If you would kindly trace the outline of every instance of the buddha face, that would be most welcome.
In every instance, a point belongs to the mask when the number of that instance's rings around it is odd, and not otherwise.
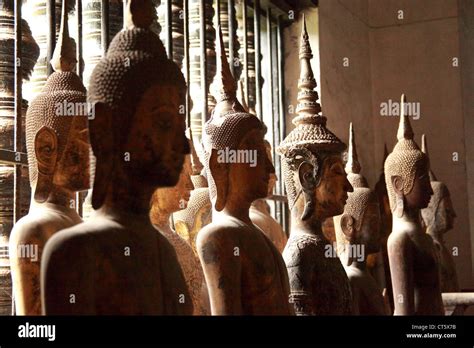
[[[230,166],[229,177],[229,192],[234,196],[238,196],[245,201],[251,202],[257,199],[266,197],[268,193],[270,176],[276,172],[268,156],[266,150],[262,132],[259,130],[251,130],[244,138],[241,142],[238,149],[244,151],[256,159],[253,163],[235,163]]]
[[[145,184],[164,186],[174,186],[178,181],[182,168],[185,155],[190,153],[190,148],[185,133],[185,118],[179,113],[180,107],[183,103],[177,86],[171,85],[156,84],[147,89],[137,105],[133,122],[126,142],[123,148],[129,155],[129,161],[125,161],[125,165],[131,176],[138,178]]]
[[[179,177],[178,183],[173,187],[160,188],[155,191],[152,203],[153,205],[158,204],[159,213],[168,215],[172,213],[186,208],[190,197],[190,192],[192,191],[193,187],[190,177],[192,170],[190,156],[186,156],[183,167]]]
[[[72,192],[87,190],[90,186],[90,178],[89,171],[90,159],[89,155],[90,151],[90,147],[87,117],[78,116],[73,119],[67,140],[67,143],[61,157],[56,165],[56,169],[53,176],[53,184],[63,188]]]
[[[358,241],[361,245],[365,245],[365,250],[366,254],[374,253],[379,251],[381,238],[380,231],[380,221],[381,223],[380,210],[377,201],[373,201],[368,203],[367,207],[363,215],[360,229],[357,233],[358,237]]]
[[[347,200],[347,193],[353,191],[353,189],[347,178],[342,159],[340,155],[333,155],[326,158],[323,163],[321,177],[319,184],[316,189],[315,193],[316,203],[316,216],[320,221],[329,217],[341,214],[343,213],[345,204]]]
[[[452,203],[452,202],[449,195],[444,197],[443,198],[439,204],[436,218],[440,220],[444,223],[444,230],[447,231],[451,230],[454,226],[454,219],[456,218],[456,214],[453,208]]]
[[[411,191],[405,196],[406,204],[408,209],[413,209],[417,210],[422,209],[427,207],[430,201],[431,196],[433,193],[427,168],[422,169],[417,169],[414,180],[413,186]]]

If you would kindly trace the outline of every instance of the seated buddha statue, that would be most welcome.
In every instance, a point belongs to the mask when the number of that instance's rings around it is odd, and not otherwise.
[[[289,276],[291,292],[290,299],[297,315],[346,315],[352,313],[352,302],[349,280],[332,244],[323,234],[322,224],[327,218],[342,214],[347,197],[347,192],[352,192],[352,187],[347,179],[342,158],[342,153],[346,147],[344,143],[326,127],[326,117],[320,114],[321,106],[317,101],[319,97],[315,90],[316,84],[310,63],[312,56],[304,17],[299,56],[301,68],[297,108],[298,116],[293,119],[295,127],[280,144],[277,150],[280,155],[291,216],[291,233],[283,253]]]
[[[429,173],[429,159],[419,148],[414,139],[414,134],[410,124],[409,117],[404,111],[405,96],[402,94],[400,123],[397,135],[398,141],[394,148],[385,161],[385,177],[392,215],[392,231],[388,239],[387,246],[392,284],[394,304],[394,315],[444,315],[444,310],[442,301],[436,248],[430,235],[426,234],[421,224],[420,210],[427,207],[433,193],[430,182]]]
[[[381,289],[367,267],[367,261],[368,255],[380,251],[380,214],[378,200],[373,190],[369,188],[365,177],[360,174],[361,166],[358,160],[353,126],[351,122],[350,129],[348,159],[345,169],[349,180],[354,190],[348,194],[348,198],[342,215],[333,217],[336,233],[338,254],[346,271],[351,287],[354,315],[388,315],[389,311],[384,302]]]
[[[155,188],[173,186],[177,184],[189,146],[185,133],[185,120],[179,109],[185,103],[185,80],[177,65],[167,57],[163,44],[150,27],[156,16],[156,10],[151,0],[128,0],[125,28],[114,37],[106,54],[96,66],[91,76],[88,94],[88,102],[94,106],[94,118],[89,121],[90,141],[96,160],[92,199],[93,215],[85,222],[57,233],[48,242],[44,250],[41,274],[43,311],[48,315],[190,315],[193,311],[192,301],[175,250],[169,241],[152,226],[149,217],[149,204]]]
[[[287,272],[281,254],[261,230],[252,223],[249,216],[249,210],[252,202],[257,199],[266,197],[269,178],[274,169],[266,154],[264,142],[264,126],[258,118],[246,112],[236,98],[237,87],[228,64],[221,32],[219,27],[216,43],[217,61],[217,70],[212,89],[217,102],[210,119],[206,122],[203,133],[204,163],[209,183],[209,189],[212,206],[212,222],[199,232],[196,243],[209,291],[212,315],[288,315],[293,313],[292,308],[288,302],[289,289]]]
[[[86,90],[80,79],[73,71],[77,62],[75,46],[68,32],[68,15],[63,1],[61,26],[59,36],[51,62],[55,71],[48,78],[41,92],[33,99],[26,115],[26,137],[30,184],[33,192],[29,212],[15,224],[10,239],[11,266],[16,314],[23,315],[41,315],[40,272],[44,248],[47,241],[60,230],[76,225],[82,221],[75,208],[75,193],[89,188],[89,142],[86,101]]]

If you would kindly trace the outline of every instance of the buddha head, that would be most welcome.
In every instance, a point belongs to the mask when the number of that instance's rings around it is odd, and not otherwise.
[[[346,254],[349,266],[354,258],[358,258],[362,256],[365,261],[367,254],[378,252],[380,247],[380,214],[378,200],[374,191],[369,188],[365,177],[360,174],[361,170],[361,166],[358,160],[354,132],[351,122],[350,129],[348,159],[345,169],[347,173],[348,179],[353,188],[353,192],[350,192],[342,215],[334,217],[334,221],[338,250],[338,254],[342,255]],[[354,249],[349,249],[347,245],[356,245],[363,246],[363,255],[357,255],[351,254]]]
[[[243,108],[246,112],[250,112],[247,103],[245,95],[245,88],[242,80],[239,80],[239,101]],[[272,172],[269,179],[268,186],[268,194],[266,195],[270,196],[273,194],[273,190],[276,184],[277,178],[276,173]],[[270,143],[265,138],[264,142],[267,156],[270,162],[273,163],[272,147]],[[266,133],[267,132],[267,128],[264,124],[264,132]]]
[[[183,167],[176,185],[172,187],[164,187],[156,189],[152,197],[151,202],[150,219],[153,224],[159,225],[165,218],[167,221],[171,214],[178,211],[186,208],[190,199],[190,194],[193,188],[193,185],[189,176],[192,174],[191,161],[190,156],[186,155]]]
[[[257,199],[267,197],[269,175],[275,171],[267,156],[264,141],[265,128],[261,121],[253,115],[246,112],[236,98],[236,83],[231,74],[225,53],[221,30],[219,29],[217,44],[217,70],[215,79],[212,86],[217,103],[211,116],[204,128],[203,141],[205,156],[205,161],[204,165],[208,176],[210,195],[215,211],[221,211],[232,201],[250,203]]]
[[[89,155],[88,110],[86,103],[86,90],[78,76],[73,72],[76,62],[74,44],[68,33],[67,13],[64,1],[61,26],[59,37],[51,63],[55,71],[48,79],[42,91],[31,103],[26,116],[26,140],[28,156],[30,181],[34,193],[33,197],[35,201],[41,203],[46,201],[52,192],[70,195],[75,192],[89,189]]]
[[[406,103],[406,98],[402,94],[401,101],[401,113],[399,127],[397,135],[398,141],[393,150],[388,156],[384,165],[385,177],[391,210],[396,217],[401,218],[405,212],[414,212],[427,207],[433,192],[431,188],[429,174],[429,158],[419,148],[414,139],[414,134],[410,124],[409,117],[404,112],[404,103]]]
[[[185,156],[190,150],[185,134],[185,118],[180,113],[181,105],[185,105],[185,81],[177,65],[167,58],[164,47],[158,36],[149,28],[156,17],[156,11],[151,0],[130,0],[128,4],[126,19],[126,29],[118,33],[112,41],[106,55],[97,65],[91,75],[89,93],[89,101],[94,107],[95,117],[90,123],[91,145],[97,160],[93,189],[92,206],[97,210],[103,203],[109,184],[128,178],[140,178],[140,184],[153,190],[157,187],[173,186],[178,182]]]
[[[432,171],[430,169],[430,180],[433,193],[430,200],[429,204],[426,208],[421,210],[421,214],[424,222],[427,228],[427,232],[436,237],[440,237],[445,233],[453,228],[455,217],[456,219],[456,214],[453,208],[449,190],[445,184],[438,180]],[[422,151],[429,157],[428,149],[425,135],[423,133],[422,138]]]
[[[282,158],[282,167],[288,199],[289,207],[299,220],[315,219],[321,222],[327,218],[342,213],[348,193],[352,188],[346,177],[342,157],[342,153],[346,148],[345,144],[326,127],[326,117],[321,115],[321,106],[317,101],[319,97],[315,90],[316,84],[310,63],[312,55],[304,18],[299,57],[301,68],[299,83],[298,104],[297,108],[298,116],[293,119],[295,127],[280,144],[277,151]]]
[[[189,200],[187,205],[184,209],[180,210],[173,214],[174,225],[177,233],[190,244],[197,255],[196,244],[197,233],[205,226],[211,223],[211,210],[212,210],[207,180],[205,172],[198,153],[202,155],[202,152],[197,151],[193,141],[191,129],[189,129],[191,152],[191,179],[194,189],[191,191]]]

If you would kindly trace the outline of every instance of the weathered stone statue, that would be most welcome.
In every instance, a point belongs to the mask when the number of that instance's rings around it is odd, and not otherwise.
[[[452,229],[456,215],[451,202],[450,193],[446,185],[437,179],[432,170],[430,170],[430,179],[433,192],[430,202],[427,208],[421,210],[421,214],[426,228],[426,232],[432,237],[436,250],[438,256],[440,276],[441,292],[456,292],[460,291],[454,262],[452,255],[445,243],[444,238],[444,234]],[[425,134],[422,134],[422,151],[429,157]]]
[[[199,231],[211,222],[211,210],[212,210],[207,179],[204,174],[204,169],[196,150],[193,141],[192,133],[190,129],[191,163],[192,172],[190,176],[194,189],[191,191],[189,199],[185,208],[174,213],[173,218],[176,232],[190,245],[197,256],[196,239]]]
[[[432,192],[429,176],[429,159],[419,148],[413,139],[414,135],[408,117],[404,111],[405,96],[402,94],[400,123],[397,135],[398,141],[392,152],[385,161],[385,176],[393,218],[392,227],[392,232],[389,237],[387,246],[390,266],[394,303],[394,315],[444,315],[440,287],[436,250],[432,238],[425,233],[421,225],[420,210],[428,206]]]
[[[360,174],[361,168],[358,158],[353,127],[351,122],[350,129],[348,159],[345,169],[354,191],[349,193],[343,214],[334,217],[338,254],[345,269],[351,286],[354,314],[359,315],[389,315],[388,310],[385,305],[381,289],[367,268],[367,256],[380,250],[380,216],[378,200],[373,190],[369,188],[366,179]]]
[[[282,257],[273,244],[258,227],[254,226],[249,217],[249,209],[252,202],[267,195],[269,175],[275,171],[266,154],[264,142],[264,126],[258,118],[246,112],[236,98],[236,83],[231,74],[225,53],[221,30],[219,29],[217,44],[217,72],[213,88],[217,103],[210,119],[205,126],[203,138],[206,171],[208,175],[211,200],[213,204],[212,223],[204,227],[197,236],[197,248],[204,271],[209,290],[212,314],[217,315],[292,315],[292,309],[288,301],[289,290],[287,273]]]
[[[297,111],[299,115],[292,120],[296,126],[281,143],[277,150],[282,157],[282,165],[289,206],[291,213],[291,233],[283,254],[288,271],[291,290],[290,300],[293,304],[297,315],[346,315],[352,313],[352,302],[349,281],[334,248],[322,232],[322,222],[328,218],[342,213],[347,197],[347,192],[351,192],[352,188],[346,177],[342,157],[342,153],[346,147],[326,126],[326,117],[321,115],[321,107],[317,101],[319,97],[315,90],[316,84],[310,64],[312,55],[304,18],[300,50],[301,73],[300,75]]]
[[[91,76],[88,99],[94,106],[95,118],[89,122],[90,138],[93,151],[97,160],[94,179],[92,202],[95,213],[87,222],[62,231],[49,240],[44,250],[42,269],[42,298],[45,314],[71,314],[162,315],[191,314],[194,308],[173,246],[152,225],[149,219],[149,206],[152,195],[157,187],[172,186],[178,182],[185,156],[190,151],[185,132],[185,119],[178,111],[185,101],[185,81],[177,66],[167,58],[163,45],[156,34],[149,29],[157,14],[151,1],[128,0],[126,28],[115,36],[105,57],[99,62]]]
[[[287,241],[286,235],[281,226],[271,215],[269,206],[265,199],[258,199],[253,202],[250,208],[250,218],[253,224],[260,228],[274,244],[277,249],[282,253]],[[267,196],[273,195],[273,189],[277,179],[276,174],[271,172],[268,187]],[[265,140],[266,153],[270,161],[272,161],[271,146],[269,142]]]
[[[60,34],[51,63],[55,71],[48,79],[40,94],[32,102],[26,116],[26,137],[32,198],[29,213],[18,221],[13,228],[10,240],[11,265],[16,313],[22,315],[41,315],[40,268],[44,246],[48,240],[58,231],[75,225],[82,221],[75,209],[75,192],[89,189],[89,139],[87,119],[86,90],[78,76],[72,72],[76,63],[74,44],[68,34],[67,13],[64,0]]]
[[[157,189],[153,194],[151,202],[150,219],[152,223],[168,240],[173,245],[184,275],[191,297],[194,309],[193,315],[206,315],[210,313],[208,306],[209,298],[202,268],[197,255],[194,252],[191,246],[171,228],[171,217],[172,213],[184,208],[188,203],[191,191],[193,187],[190,178],[192,172],[190,155],[187,155],[185,160],[181,174],[178,182],[174,187],[166,187]]]

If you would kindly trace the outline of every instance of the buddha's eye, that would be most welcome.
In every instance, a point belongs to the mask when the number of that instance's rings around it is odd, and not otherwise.
[[[172,125],[172,123],[170,119],[168,119],[170,117],[166,117],[167,119],[162,119],[158,122],[158,126],[163,130],[167,130],[171,129]]]

